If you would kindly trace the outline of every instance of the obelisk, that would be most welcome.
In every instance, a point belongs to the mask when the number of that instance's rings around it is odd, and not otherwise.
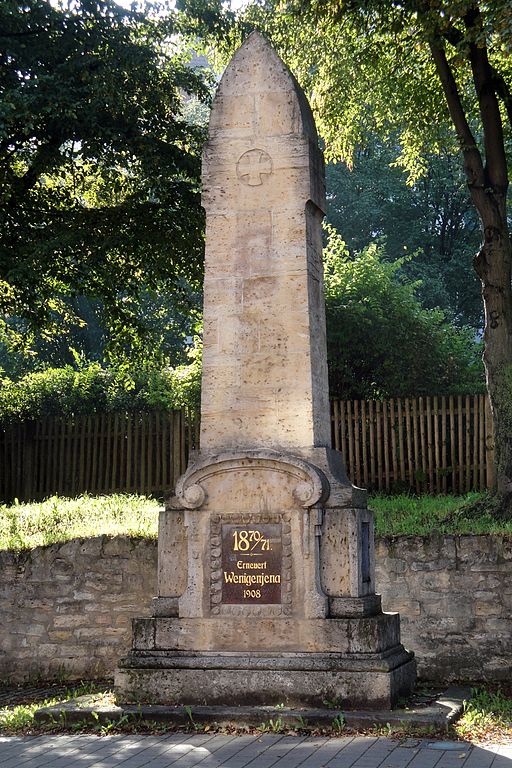
[[[153,618],[134,620],[132,652],[120,662],[116,683],[120,699],[158,703],[261,704],[321,705],[327,699],[343,706],[386,707],[411,689],[415,679],[415,659],[400,643],[398,614],[383,614],[374,584],[373,515],[366,509],[366,493],[348,482],[340,453],[331,449],[321,251],[321,222],[325,209],[324,168],[311,109],[297,82],[263,36],[253,32],[235,54],[222,79],[213,105],[203,163],[203,204],[206,211],[206,239],[201,444],[161,514],[159,532],[158,594],[153,603]]]
[[[298,447],[329,446],[331,441],[329,415],[323,287],[321,222],[325,211],[324,167],[313,118],[303,92],[263,37],[254,32],[237,54],[223,76],[211,113],[208,142],[203,159],[203,202],[207,220],[204,301],[204,369],[201,411],[201,450],[248,447],[269,447],[288,450]]]

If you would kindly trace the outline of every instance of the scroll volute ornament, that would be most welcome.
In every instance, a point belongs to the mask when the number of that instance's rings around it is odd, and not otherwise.
[[[301,507],[306,509],[322,503],[328,498],[330,490],[329,482],[321,470],[306,461],[294,456],[268,450],[256,450],[243,452],[228,452],[213,456],[208,456],[201,462],[194,464],[192,469],[183,475],[176,487],[175,495],[169,499],[166,505],[168,509],[198,509],[207,503],[207,492],[204,486],[209,478],[217,475],[250,470],[256,473],[260,471],[274,472],[278,475],[287,475],[298,480],[292,491],[293,501]]]

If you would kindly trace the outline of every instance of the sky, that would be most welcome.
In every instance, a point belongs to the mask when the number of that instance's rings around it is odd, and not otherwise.
[[[248,0],[229,0],[226,2],[224,2],[224,5],[229,6],[233,10],[237,10],[243,6],[248,4]],[[115,2],[125,8],[130,9],[133,0],[115,0]]]

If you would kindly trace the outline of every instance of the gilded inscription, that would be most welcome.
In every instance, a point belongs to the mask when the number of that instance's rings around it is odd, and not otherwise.
[[[254,524],[250,526],[227,524],[222,525],[222,604],[281,604],[282,558],[282,537],[281,524]]]

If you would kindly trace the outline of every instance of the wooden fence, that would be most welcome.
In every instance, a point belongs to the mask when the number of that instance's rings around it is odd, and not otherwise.
[[[53,494],[72,496],[82,493],[138,492],[159,495],[172,488],[178,477],[185,469],[189,450],[199,446],[199,422],[195,416],[182,410],[170,413],[120,414],[101,414],[68,418],[48,418],[38,421],[0,425],[0,501],[41,499]],[[493,455],[492,422],[487,399],[484,395],[393,399],[383,401],[333,401],[331,405],[332,445],[343,453],[349,478],[357,485],[375,490],[394,491],[412,489],[419,493],[462,492],[493,487]]]
[[[7,424],[0,428],[0,498],[6,501],[36,499],[41,499],[53,494],[72,496],[85,492],[93,494],[116,492],[136,492],[159,495],[172,487],[186,466],[187,453],[198,442],[198,423],[184,411],[130,414],[99,414],[69,418],[46,418],[38,421]]]
[[[462,493],[472,490],[482,490],[493,487],[493,441],[492,418],[487,397],[483,395],[465,395],[391,399],[383,401],[333,401],[331,414],[332,422],[333,446],[342,452],[350,479],[358,486],[376,490],[393,491],[412,489],[418,493]]]

